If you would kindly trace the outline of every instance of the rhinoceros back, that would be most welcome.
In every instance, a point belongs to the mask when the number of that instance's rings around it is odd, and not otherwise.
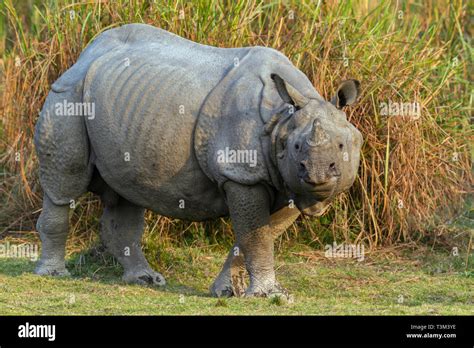
[[[90,162],[90,148],[84,118],[77,115],[70,115],[58,114],[57,107],[63,105],[79,105],[83,103],[83,85],[86,74],[94,62],[105,54],[121,46],[131,37],[138,37],[132,33],[140,32],[140,37],[145,40],[157,33],[151,27],[142,25],[128,25],[120,28],[106,31],[98,36],[81,54],[76,63],[59,77],[53,84],[44,104],[36,124],[34,142],[40,165],[39,172],[40,181],[45,192],[55,204],[68,204],[86,191],[91,178],[93,167]]]
[[[221,49],[197,44],[156,28],[140,25],[129,25],[116,30],[128,30],[129,34],[122,43],[94,61],[89,68],[84,83],[84,102],[94,105],[95,117],[86,119],[87,131],[94,154],[94,162],[105,181],[117,192],[134,203],[148,207],[165,215],[184,218],[203,219],[224,215],[227,211],[222,196],[216,187],[202,171],[193,151],[193,134],[200,108],[207,96],[233,65],[234,59],[243,57],[249,49]],[[202,208],[202,200],[210,202],[207,208]],[[187,206],[184,210],[178,206],[183,202]],[[192,214],[196,205],[196,215]]]

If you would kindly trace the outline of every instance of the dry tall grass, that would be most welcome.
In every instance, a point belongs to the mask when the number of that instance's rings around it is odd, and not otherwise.
[[[32,135],[36,119],[52,82],[73,64],[84,47],[99,33],[109,28],[132,22],[145,22],[202,43],[224,47],[262,45],[275,48],[285,53],[310,79],[323,96],[330,97],[341,80],[352,77],[362,81],[362,97],[358,105],[348,110],[348,117],[364,134],[365,141],[359,178],[352,189],[338,198],[327,215],[320,219],[302,219],[286,234],[286,238],[298,236],[311,245],[339,240],[364,242],[372,247],[402,241],[417,241],[438,231],[435,227],[458,211],[472,181],[469,144],[473,135],[469,122],[473,98],[467,93],[472,70],[472,48],[470,40],[468,5],[461,1],[408,1],[400,2],[352,1],[332,2],[304,1],[273,2],[249,1],[87,1],[74,3],[70,1],[6,1],[0,6],[0,48],[6,48],[2,55],[1,112],[2,117],[1,142],[3,149],[0,162],[4,172],[1,188],[0,233],[32,231],[41,206],[41,190],[37,178],[37,163],[32,143]],[[229,220],[198,224],[177,221],[147,213],[147,239],[164,243],[191,239],[207,243],[231,239]],[[79,245],[91,238],[98,227],[99,205],[95,197],[89,195],[82,198],[72,217],[75,242]],[[421,118],[381,115],[381,102],[419,103],[421,107]]]

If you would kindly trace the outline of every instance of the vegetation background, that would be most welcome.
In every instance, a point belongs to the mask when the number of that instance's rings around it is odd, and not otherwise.
[[[102,31],[127,23],[142,22],[159,27],[200,43],[222,47],[261,45],[281,50],[305,73],[324,97],[330,98],[341,80],[354,77],[362,82],[362,95],[358,104],[347,110],[348,118],[363,132],[364,140],[359,177],[350,191],[341,195],[323,217],[314,219],[300,218],[278,241],[278,250],[289,247],[293,253],[285,261],[318,260],[325,246],[334,242],[363,243],[367,253],[390,259],[401,250],[411,250],[411,256],[438,250],[448,256],[455,247],[463,261],[439,260],[436,267],[472,277],[473,218],[472,197],[472,125],[473,95],[472,88],[473,58],[472,37],[474,4],[468,1],[261,1],[253,0],[221,1],[207,0],[185,1],[130,1],[5,0],[0,3],[0,168],[2,172],[0,191],[0,239],[14,243],[39,242],[34,226],[41,209],[42,193],[37,174],[38,165],[32,141],[35,122],[52,83],[75,62],[82,50]],[[153,266],[174,276],[198,259],[200,267],[217,271],[226,249],[231,246],[233,238],[229,219],[202,223],[182,222],[147,212],[143,243],[147,257]],[[101,208],[97,197],[85,194],[72,210],[70,236],[66,249],[78,274],[100,275],[104,268],[116,268],[115,262],[96,252]],[[388,102],[421,104],[421,117],[382,115],[381,105]],[[7,274],[31,270],[31,264],[5,263],[2,268]],[[82,270],[83,250],[89,250],[87,256],[98,262],[95,269]],[[206,263],[205,254],[218,259],[213,267]]]

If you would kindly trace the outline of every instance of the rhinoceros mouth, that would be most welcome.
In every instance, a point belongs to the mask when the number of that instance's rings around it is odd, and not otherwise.
[[[309,193],[318,197],[318,198],[322,198],[326,199],[329,198],[334,190],[335,189],[330,189],[328,190],[314,190],[307,192]]]
[[[300,194],[313,196],[317,196],[318,198],[322,198],[326,199],[333,195],[336,190],[338,184],[338,180],[330,180],[329,182],[319,183],[309,183],[300,177],[301,190]]]
[[[300,184],[304,187],[309,187],[307,188],[309,189],[304,191],[313,192],[319,192],[332,191],[336,185],[335,181],[326,182],[322,183],[313,183],[306,181],[302,178],[300,178]]]

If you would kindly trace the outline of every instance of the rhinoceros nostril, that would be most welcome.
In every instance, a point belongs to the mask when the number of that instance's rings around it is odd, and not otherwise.
[[[328,174],[333,177],[339,177],[341,174],[337,168],[335,163],[334,162],[329,165],[329,169]]]

